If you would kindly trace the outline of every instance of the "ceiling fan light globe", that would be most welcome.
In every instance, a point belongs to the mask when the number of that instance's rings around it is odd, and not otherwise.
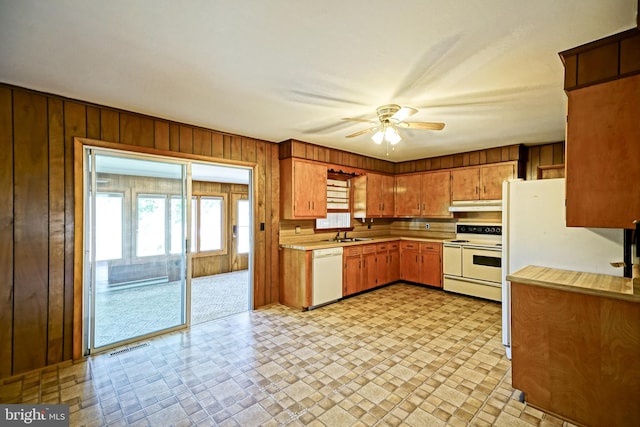
[[[385,140],[394,145],[400,142],[401,138],[397,131],[393,126],[390,126],[385,129]]]
[[[377,144],[381,144],[384,138],[385,134],[380,130],[378,130],[372,137],[371,139]]]

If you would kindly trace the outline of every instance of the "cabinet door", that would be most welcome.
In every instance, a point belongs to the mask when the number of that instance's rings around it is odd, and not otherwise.
[[[381,175],[381,189],[382,211],[382,217],[395,217],[395,177],[388,175]]]
[[[401,250],[400,255],[400,279],[408,281],[418,283],[420,283],[421,279],[420,274],[420,252],[417,250]]]
[[[442,266],[440,253],[436,252],[421,252],[421,279],[420,283],[438,287],[442,287]]]
[[[452,213],[448,209],[451,203],[451,180],[449,171],[442,171],[438,172],[429,172],[422,174],[421,187],[421,201],[422,209],[421,216],[426,217],[451,217]]]
[[[400,253],[396,245],[396,249],[390,249],[388,253],[387,272],[387,283],[391,283],[400,280]]]
[[[381,217],[383,214],[383,202],[382,195],[383,175],[372,173],[367,173],[366,178],[366,195],[367,217]]]
[[[452,200],[458,201],[459,200],[477,200],[479,197],[479,168],[465,168],[463,169],[457,169],[451,170]]]
[[[575,90],[568,92],[568,114],[566,152],[566,222],[568,226],[614,228],[634,228],[633,220],[640,220],[640,127],[637,122],[640,115],[640,74]]]
[[[378,283],[377,274],[377,255],[375,251],[374,252],[363,254],[362,259],[362,288],[359,290],[366,290],[371,289],[376,287]]]
[[[395,179],[396,188],[395,209],[395,216],[402,217],[419,217],[421,212],[421,200],[420,196],[421,182],[421,174],[410,174],[408,175],[398,175]]]
[[[484,200],[497,200],[502,199],[502,185],[503,181],[515,177],[515,164],[511,163],[506,164],[499,164],[482,166],[480,169],[480,198]]]
[[[312,217],[321,218],[326,217],[327,210],[326,203],[327,179],[327,169],[325,165],[300,162],[294,162],[294,212],[297,217]]]
[[[349,256],[344,258],[343,283],[343,296],[346,296],[354,294],[360,291],[361,287],[361,255]]]

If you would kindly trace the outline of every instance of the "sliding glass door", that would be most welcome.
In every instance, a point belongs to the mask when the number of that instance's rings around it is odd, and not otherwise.
[[[117,151],[85,149],[85,279],[86,347],[90,350],[107,348],[162,331],[184,327],[187,323],[188,304],[187,237],[190,193],[189,164],[183,161],[125,154]]]

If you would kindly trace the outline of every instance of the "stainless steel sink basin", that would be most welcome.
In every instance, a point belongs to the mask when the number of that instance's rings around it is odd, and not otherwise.
[[[331,242],[338,243],[349,242],[368,241],[372,240],[372,238],[332,238],[334,239],[329,239],[326,241]]]

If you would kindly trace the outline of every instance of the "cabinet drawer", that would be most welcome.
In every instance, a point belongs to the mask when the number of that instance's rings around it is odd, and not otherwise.
[[[351,247],[345,247],[343,253],[345,257],[356,256],[360,256],[362,253],[362,246],[355,246]]]
[[[419,250],[420,246],[421,245],[417,242],[407,241],[401,241],[400,244],[400,249],[405,250]]]
[[[390,242],[392,243],[388,243],[388,249],[391,250],[398,250],[399,248],[399,242]]]
[[[363,245],[362,248],[362,253],[364,254],[375,253],[376,251],[376,245],[374,244],[370,244],[372,245]]]
[[[389,245],[386,243],[379,243],[381,244],[377,244],[376,247],[377,252],[384,252],[388,250],[389,249]]]
[[[420,243],[420,251],[425,252],[430,252],[441,253],[442,249],[442,244],[438,243]]]

